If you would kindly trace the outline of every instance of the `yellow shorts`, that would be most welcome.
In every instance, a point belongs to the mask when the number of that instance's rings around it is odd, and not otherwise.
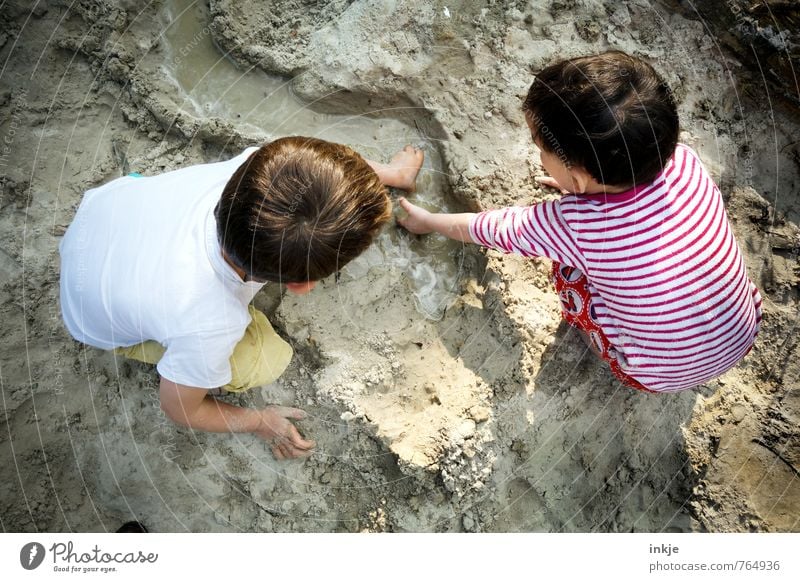
[[[230,392],[240,392],[275,381],[287,368],[291,360],[293,351],[290,345],[277,335],[265,315],[250,305],[249,310],[252,319],[242,338],[235,347],[230,360],[232,375],[231,382],[222,388]],[[155,365],[165,353],[165,348],[156,341],[151,340],[133,346],[117,348],[113,352],[124,357]]]

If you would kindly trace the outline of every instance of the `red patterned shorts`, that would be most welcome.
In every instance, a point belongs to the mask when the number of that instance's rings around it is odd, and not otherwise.
[[[594,310],[586,276],[579,269],[553,261],[552,280],[561,303],[562,315],[567,322],[585,333],[603,360],[608,363],[613,374],[624,385],[639,390],[650,393],[654,392],[626,374],[621,368],[619,359],[621,356],[609,341],[599,324]]]

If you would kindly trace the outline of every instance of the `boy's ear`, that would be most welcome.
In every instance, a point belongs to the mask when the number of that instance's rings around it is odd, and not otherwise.
[[[302,295],[310,292],[316,285],[316,281],[309,281],[311,282],[299,283],[286,283],[286,288],[291,292],[295,294]]]
[[[574,166],[568,169],[573,182],[574,190],[571,190],[575,193],[585,193],[595,181],[594,179],[586,170],[579,166]]]

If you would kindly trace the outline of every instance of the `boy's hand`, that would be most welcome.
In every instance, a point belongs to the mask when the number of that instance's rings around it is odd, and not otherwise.
[[[404,198],[400,198],[399,203],[402,208],[408,215],[404,218],[398,218],[397,222],[411,233],[420,235],[430,233],[435,230],[430,224],[431,213],[409,202]]]
[[[309,456],[315,446],[315,442],[303,439],[297,429],[288,419],[305,419],[306,413],[301,409],[277,406],[270,406],[259,411],[261,421],[258,428],[252,432],[271,443],[273,453],[276,459],[281,460]]]

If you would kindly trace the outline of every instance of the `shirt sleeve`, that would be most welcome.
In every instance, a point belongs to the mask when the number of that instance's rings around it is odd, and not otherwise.
[[[227,333],[198,334],[177,337],[170,340],[166,347],[166,352],[156,367],[160,375],[173,382],[187,386],[211,389],[223,386],[229,383],[232,377],[230,358],[237,343],[243,334],[238,337],[233,334]]]
[[[562,214],[558,200],[549,200],[527,207],[511,207],[479,213],[470,220],[469,228],[470,236],[478,244],[507,253],[513,253],[527,257],[542,256],[585,271],[584,262],[573,233]]]

